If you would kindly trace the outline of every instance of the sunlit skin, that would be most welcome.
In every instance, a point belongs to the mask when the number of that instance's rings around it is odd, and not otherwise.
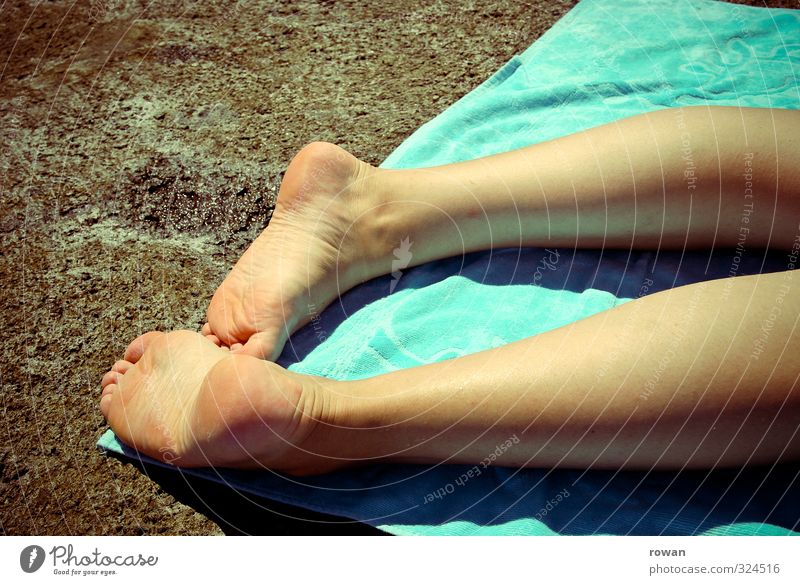
[[[332,144],[314,143],[301,150],[288,167],[271,224],[249,248],[214,295],[203,332],[149,333],[135,340],[102,381],[101,410],[118,437],[146,454],[179,466],[267,467],[293,474],[312,474],[369,462],[479,463],[512,435],[520,439],[493,463],[515,467],[664,468],[735,466],[795,459],[800,455],[800,388],[800,336],[797,332],[800,296],[792,271],[711,281],[653,294],[567,326],[505,346],[456,359],[357,381],[336,381],[290,373],[273,362],[289,335],[352,286],[392,270],[393,250],[406,238],[414,242],[410,265],[477,250],[525,246],[657,249],[733,247],[741,240],[743,210],[748,203],[746,246],[787,250],[800,251],[800,113],[786,110],[698,107],[648,113],[516,151],[447,166],[412,170],[377,170]],[[752,169],[752,178],[745,185],[744,168]]]

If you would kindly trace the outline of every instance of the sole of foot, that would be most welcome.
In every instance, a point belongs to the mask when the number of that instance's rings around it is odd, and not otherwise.
[[[144,454],[163,462],[182,467],[215,466],[246,468],[267,468],[295,475],[317,474],[344,466],[347,462],[315,453],[313,444],[325,444],[327,438],[318,436],[325,431],[326,413],[331,411],[331,395],[318,379],[289,372],[274,364],[246,355],[236,355],[224,351],[200,334],[188,331],[167,333],[150,332],[130,343],[123,359],[115,363],[103,377],[100,409],[112,429],[123,442]]]
[[[376,268],[381,246],[368,228],[373,209],[375,169],[337,146],[327,143],[312,143],[300,151],[291,162],[285,174],[270,224],[249,247],[217,290],[210,304],[203,332],[214,344],[229,346],[232,351],[270,360],[277,358],[290,334],[311,320],[341,294],[353,286],[381,273]]]

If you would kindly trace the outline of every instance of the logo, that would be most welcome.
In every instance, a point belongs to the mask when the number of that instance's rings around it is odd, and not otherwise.
[[[393,250],[394,259],[392,260],[391,269],[391,273],[392,279],[390,283],[390,295],[394,290],[403,274],[402,269],[407,268],[413,257],[413,253],[409,250],[413,244],[407,236],[400,242],[400,246]]]
[[[20,555],[20,565],[22,570],[27,573],[33,573],[40,569],[45,560],[45,552],[43,548],[37,545],[30,545],[23,549]]]

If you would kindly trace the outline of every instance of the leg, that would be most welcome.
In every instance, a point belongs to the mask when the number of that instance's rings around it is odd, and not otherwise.
[[[292,473],[316,473],[368,461],[481,464],[500,445],[515,440],[492,464],[519,467],[666,468],[734,466],[800,458],[800,336],[796,331],[800,315],[800,297],[791,272],[710,281],[661,292],[538,336],[470,356],[357,381],[340,382],[289,373],[275,364],[244,355],[227,354],[197,334],[182,332],[159,336],[124,374],[108,373],[101,406],[114,431],[146,454],[180,465],[266,466]]]
[[[737,244],[746,214],[749,246],[791,247],[800,213],[800,143],[800,111],[715,107],[669,109],[638,116],[512,152],[443,167],[396,171],[371,168],[332,144],[314,144],[301,151],[287,170],[271,224],[249,249],[213,296],[204,333],[229,345],[245,343],[245,354],[276,359],[289,333],[304,325],[340,294],[360,282],[392,271],[393,251],[406,239],[413,243],[409,265],[494,247],[541,246],[667,248],[730,246]],[[744,177],[750,167],[753,178]]]
[[[396,372],[351,384],[350,395],[365,397],[363,418],[370,427],[382,429],[374,438],[346,443],[366,446],[368,454],[394,461],[479,463],[511,436],[520,441],[497,461],[500,466],[539,467],[673,469],[763,464],[800,458],[800,297],[793,271],[704,282],[658,293],[538,336],[455,360]]]

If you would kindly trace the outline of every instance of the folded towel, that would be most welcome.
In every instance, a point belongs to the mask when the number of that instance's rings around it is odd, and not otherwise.
[[[705,104],[799,108],[800,12],[744,7],[707,0],[584,0],[527,50],[514,58],[487,81],[413,134],[382,165],[393,168],[424,167],[480,157],[551,139],[639,113],[672,106]],[[395,534],[791,534],[800,521],[800,483],[796,464],[753,469],[684,473],[538,470],[454,466],[377,465],[310,478],[288,478],[268,471],[194,470],[188,472],[275,500],[368,523]],[[354,379],[460,356],[547,331],[658,290],[729,275],[733,250],[685,253],[526,249],[478,253],[397,271],[348,292],[313,323],[294,335],[278,362],[294,371],[343,379]],[[748,249],[737,266],[739,275],[785,269],[785,258]],[[103,449],[135,458],[141,456],[120,444],[110,430],[98,442]]]

